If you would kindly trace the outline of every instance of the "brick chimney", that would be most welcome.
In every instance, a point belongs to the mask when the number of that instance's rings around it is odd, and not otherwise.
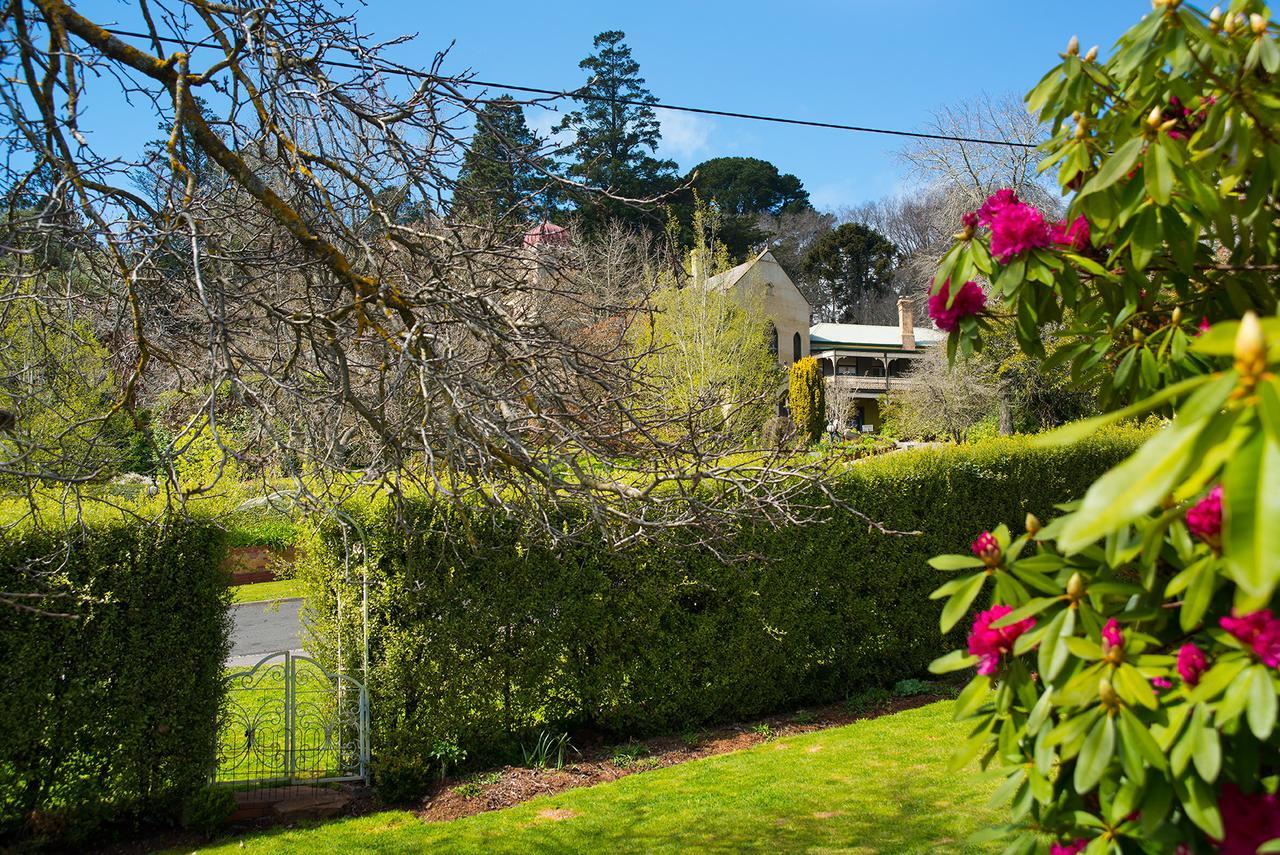
[[[916,350],[916,344],[914,333],[914,310],[913,301],[908,298],[900,298],[897,303],[899,316],[899,322],[902,346],[904,350]]]

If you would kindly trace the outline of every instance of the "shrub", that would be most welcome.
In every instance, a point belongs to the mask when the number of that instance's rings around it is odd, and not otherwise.
[[[518,751],[518,735],[586,726],[618,734],[652,734],[842,699],[858,689],[920,673],[943,646],[936,608],[919,604],[944,576],[927,566],[927,557],[968,535],[970,520],[1048,512],[1137,445],[1136,431],[1102,435],[1068,449],[1035,449],[1026,439],[1008,438],[964,447],[917,449],[854,463],[830,486],[842,499],[893,529],[927,531],[919,537],[882,536],[848,513],[833,511],[819,524],[781,529],[760,525],[739,530],[732,548],[763,560],[727,564],[689,542],[690,534],[669,533],[642,547],[613,552],[585,535],[578,541],[549,544],[518,518],[418,501],[347,508],[365,534],[362,550],[369,576],[370,671],[374,760],[418,753],[434,738],[455,737],[473,760],[505,759]],[[309,531],[298,569],[319,656],[332,660],[341,631],[347,672],[361,674],[360,610],[345,607],[338,625],[337,594],[348,604],[359,601],[360,558],[353,555],[350,572],[343,572],[343,537],[335,524]]]
[[[957,698],[955,718],[971,728],[956,764],[978,756],[1004,778],[994,801],[1009,805],[1005,853],[1278,852],[1280,749],[1276,671],[1280,657],[1280,319],[1276,317],[1280,168],[1277,29],[1262,1],[1236,0],[1207,14],[1179,0],[1153,0],[1153,11],[1121,38],[1105,62],[1094,48],[1081,56],[1076,39],[1026,99],[1048,130],[1041,170],[1055,166],[1069,216],[1055,225],[1006,189],[963,218],[963,230],[939,269],[930,311],[951,329],[949,352],[973,351],[998,317],[976,314],[983,300],[970,276],[987,278],[1025,353],[1038,354],[1044,328],[1067,330],[1059,353],[1078,381],[1098,377],[1108,413],[1059,430],[1048,442],[1063,442],[1120,418],[1151,411],[1177,414],[1130,457],[1096,479],[1079,501],[1048,522],[1015,517],[977,536],[966,554],[937,555],[932,565],[957,574],[934,594],[947,599],[940,628],[971,627],[966,646],[934,662],[936,672],[965,671],[973,677]],[[946,307],[947,280],[970,290],[971,303]]]
[[[211,836],[230,822],[237,809],[237,804],[234,791],[227,787],[207,787],[198,791],[190,797],[184,810],[183,823],[186,827]]]
[[[796,424],[787,416],[774,416],[766,421],[762,430],[762,444],[764,448],[774,450],[782,450],[791,444],[795,438],[797,433]]]
[[[937,691],[937,687],[931,682],[913,678],[907,678],[894,683],[893,694],[899,697],[910,697],[929,694],[933,693]]]
[[[70,531],[24,521],[6,530],[0,545],[0,591],[50,593],[23,603],[74,617],[48,617],[5,605],[0,627],[0,662],[4,663],[5,685],[0,704],[0,834],[14,836],[25,832],[77,842],[98,834],[101,824],[126,825],[144,818],[178,821],[184,802],[206,783],[214,750],[216,716],[222,696],[221,669],[229,648],[229,591],[219,566],[224,550],[223,530],[205,520],[171,519],[161,526],[121,514],[87,513],[83,525]]]
[[[816,358],[806,357],[792,364],[789,373],[789,386],[788,403],[791,415],[800,436],[807,442],[816,442],[823,436],[826,426],[825,381]]]

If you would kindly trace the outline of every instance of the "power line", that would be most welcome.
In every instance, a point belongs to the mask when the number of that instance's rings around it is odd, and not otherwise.
[[[595,95],[578,90],[557,90],[513,84],[442,76],[405,68],[377,67],[377,72],[420,80],[437,80],[461,86],[488,88],[578,100],[590,100],[632,106],[643,106],[688,113],[771,123],[909,138],[1032,149],[1038,147],[1034,143],[873,127],[678,105],[660,102]],[[319,60],[329,66],[365,71],[371,70],[366,66],[335,60]],[[187,48],[215,48],[215,45],[190,43],[168,37],[156,37],[161,41],[180,45]],[[104,31],[119,36],[148,39],[154,38],[151,34],[111,29]]]

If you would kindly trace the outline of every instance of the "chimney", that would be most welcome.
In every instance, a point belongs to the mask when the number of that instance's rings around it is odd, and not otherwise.
[[[916,350],[914,331],[914,310],[913,301],[909,298],[899,298],[898,303],[899,322],[902,346],[904,350]]]

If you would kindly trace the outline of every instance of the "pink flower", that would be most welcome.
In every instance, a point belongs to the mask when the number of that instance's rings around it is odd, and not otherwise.
[[[1000,628],[992,628],[991,624],[1013,611],[1012,607],[1005,605],[996,605],[978,615],[968,638],[968,649],[970,653],[981,658],[977,670],[979,674],[988,675],[995,673],[999,666],[1001,656],[1010,653],[1017,638],[1036,624],[1034,618],[1028,618]]]
[[[1172,688],[1172,683],[1167,678],[1161,677],[1153,677],[1150,681],[1153,688],[1158,692]]]
[[[962,226],[966,229],[976,229],[979,224],[979,216],[977,212],[967,212],[961,217]]]
[[[1211,325],[1208,317],[1203,315],[1198,325],[1199,334],[1203,334],[1209,330]]]
[[[1049,246],[1052,239],[1051,228],[1037,209],[1021,202],[1005,205],[997,210],[991,222],[991,253],[1001,264],[1006,264],[1014,258],[1034,249]]]
[[[1260,792],[1249,795],[1243,794],[1234,783],[1228,782],[1222,786],[1218,805],[1224,827],[1224,837],[1219,846],[1219,855],[1253,855],[1264,842],[1280,836],[1280,802],[1275,794]]]
[[[1105,624],[1101,632],[1104,648],[1122,647],[1124,643],[1124,638],[1118,622],[1113,616]]]
[[[1203,652],[1196,644],[1188,643],[1180,647],[1177,658],[1177,670],[1183,682],[1192,687],[1198,684],[1201,676],[1207,668],[1207,661]]]
[[[1088,841],[1081,838],[1068,843],[1053,843],[1050,848],[1050,855],[1077,855],[1087,847]]]
[[[1219,484],[1210,493],[1189,509],[1186,514],[1186,522],[1192,534],[1216,548],[1222,525],[1222,488]]]
[[[961,319],[981,312],[986,306],[986,295],[974,281],[965,282],[957,293],[950,307],[947,306],[950,283],[948,279],[938,292],[930,296],[928,303],[929,315],[938,328],[946,332],[953,332],[959,328]]]
[[[1052,240],[1054,244],[1067,247],[1077,252],[1083,251],[1089,247],[1091,234],[1089,224],[1083,216],[1079,216],[1069,224],[1064,220],[1054,224],[1051,231]]]
[[[1219,622],[1221,627],[1245,645],[1250,648],[1262,663],[1273,668],[1280,667],[1280,621],[1275,618],[1269,608],[1238,617],[1233,609],[1232,616],[1221,618]]]
[[[971,543],[971,552],[990,566],[998,565],[1000,561],[1001,551],[998,541],[990,531],[985,531]]]
[[[996,216],[1005,208],[1011,205],[1021,205],[1020,201],[1012,189],[1007,188],[999,190],[988,198],[976,212],[976,222],[990,227]]]

